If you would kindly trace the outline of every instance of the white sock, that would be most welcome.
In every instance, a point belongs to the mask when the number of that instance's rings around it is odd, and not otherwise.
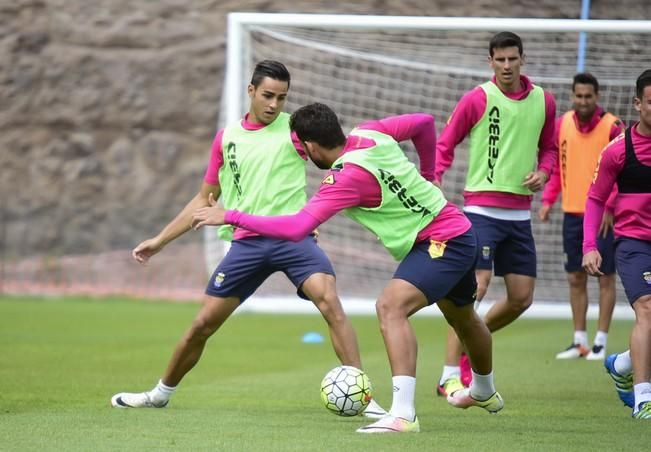
[[[395,376],[392,378],[393,388],[393,399],[390,411],[390,416],[398,417],[412,421],[415,419],[415,408],[414,404],[416,381],[416,377],[406,376]]]
[[[148,393],[153,402],[164,402],[169,400],[176,389],[176,387],[172,387],[165,385],[160,379],[158,384]]]
[[[603,331],[597,331],[594,341],[594,345],[599,346],[606,348],[607,343],[608,333]]]
[[[443,385],[446,380],[452,377],[460,377],[460,367],[458,366],[452,366],[444,365],[442,375],[439,382],[439,385]]]
[[[587,348],[588,346],[588,340],[587,331],[575,331],[574,334],[574,338],[573,342],[574,344],[578,344]]]
[[[473,378],[470,387],[470,395],[476,400],[484,401],[488,399],[496,392],[495,390],[492,371],[486,375],[481,375],[476,373],[472,371]]]
[[[617,355],[613,365],[614,365],[615,371],[619,374],[623,376],[630,374],[633,370],[632,365],[632,361],[630,357],[630,350]]]
[[[606,344],[608,343],[608,335],[609,334],[604,331],[597,331],[597,333],[594,338],[594,345],[600,345],[604,348],[606,348]]]
[[[634,414],[639,410],[640,404],[651,401],[651,382],[645,382],[643,383],[635,384],[634,387],[635,400],[634,409]]]

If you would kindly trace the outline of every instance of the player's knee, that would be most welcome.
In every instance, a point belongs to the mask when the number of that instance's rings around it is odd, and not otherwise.
[[[532,305],[533,301],[533,296],[528,294],[519,297],[515,297],[509,300],[510,301],[510,305],[514,311],[515,311],[519,314],[523,313]]]
[[[576,289],[580,289],[585,287],[587,282],[587,274],[584,272],[571,272],[567,274],[568,285],[569,284],[571,288]]]
[[[651,324],[651,294],[645,295],[639,298],[632,304],[636,314],[636,318],[638,322],[642,322],[646,324]]]
[[[204,341],[214,334],[218,327],[214,322],[210,322],[208,318],[202,317],[197,317],[193,322],[191,327],[189,336],[191,340],[198,341]]]
[[[346,320],[346,316],[340,301],[335,291],[331,293],[325,292],[323,294],[319,294],[311,299],[325,320],[330,324],[336,324]]]

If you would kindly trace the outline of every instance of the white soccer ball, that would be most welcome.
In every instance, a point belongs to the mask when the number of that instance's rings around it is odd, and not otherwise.
[[[355,416],[359,414],[366,408],[372,397],[372,389],[370,381],[367,375],[361,370],[351,366],[337,366],[326,374],[321,383],[321,398],[327,409],[336,414],[342,416]]]

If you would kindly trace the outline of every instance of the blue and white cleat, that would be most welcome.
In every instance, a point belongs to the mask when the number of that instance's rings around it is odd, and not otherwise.
[[[111,405],[116,408],[163,408],[168,404],[169,400],[158,402],[152,400],[147,392],[141,393],[118,393],[111,398]]]
[[[614,363],[618,355],[617,353],[609,355],[605,360],[604,365],[607,372],[615,383],[617,393],[621,401],[628,407],[633,408],[634,404],[633,376],[632,372],[627,375],[621,375],[615,370]]]

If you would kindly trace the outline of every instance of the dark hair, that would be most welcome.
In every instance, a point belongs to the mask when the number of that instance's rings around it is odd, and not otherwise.
[[[585,72],[587,73],[577,73],[573,79],[572,90],[573,92],[576,84],[591,84],[594,88],[594,92],[597,93],[599,92],[599,84],[596,78],[592,74]]]
[[[644,90],[646,87],[651,85],[651,69],[647,69],[639,76],[636,82],[636,97],[641,100],[642,99]]]
[[[287,82],[289,89],[290,81],[290,74],[286,67],[280,62],[273,60],[264,60],[257,63],[253,72],[250,84],[257,88],[264,78],[268,77],[275,80]]]
[[[326,105],[321,103],[313,103],[300,108],[293,113],[290,118],[290,129],[295,132],[299,139],[304,142],[314,142],[327,149],[332,149],[345,143],[346,138],[342,130],[337,116],[332,109]]]
[[[517,47],[521,57],[523,54],[523,45],[520,37],[514,33],[505,31],[497,34],[493,36],[489,43],[489,54],[492,58],[495,49],[501,49],[509,47]]]

